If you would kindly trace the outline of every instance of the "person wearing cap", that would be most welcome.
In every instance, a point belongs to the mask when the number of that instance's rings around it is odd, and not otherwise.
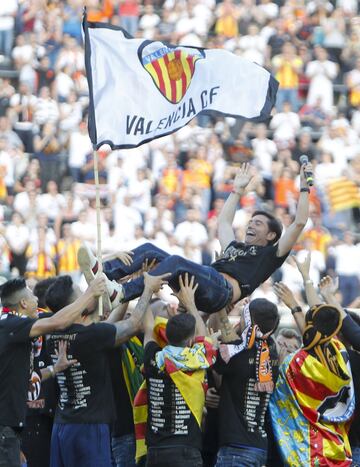
[[[275,291],[280,299],[289,307],[303,336],[303,344],[301,349],[286,358],[280,367],[278,381],[270,402],[270,413],[273,432],[283,462],[287,465],[335,465],[350,466],[352,461],[348,434],[350,421],[354,413],[355,403],[354,389],[349,357],[345,347],[337,338],[343,324],[343,314],[334,304],[322,304],[309,277],[310,253],[303,263],[297,262],[298,268],[303,278],[306,297],[310,308],[305,315],[288,287],[284,283],[275,284]]]

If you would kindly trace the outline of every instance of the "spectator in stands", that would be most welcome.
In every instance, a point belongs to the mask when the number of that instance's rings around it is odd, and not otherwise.
[[[299,103],[298,94],[299,76],[303,66],[303,63],[300,57],[296,55],[296,49],[291,42],[286,42],[282,48],[282,52],[280,55],[276,55],[272,60],[272,67],[276,78],[279,82],[279,88],[277,96],[276,107],[278,111],[282,110],[285,102],[290,102],[292,108],[296,113]]]
[[[314,49],[315,60],[308,62],[306,69],[306,75],[310,78],[309,94],[308,92],[307,103],[310,105],[314,105],[319,98],[321,98],[321,108],[326,112],[333,112],[333,81],[336,77],[338,73],[338,68],[337,64],[329,60],[326,50],[320,46],[316,46]]]

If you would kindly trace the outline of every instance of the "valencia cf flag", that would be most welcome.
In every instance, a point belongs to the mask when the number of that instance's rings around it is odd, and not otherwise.
[[[222,49],[205,49],[188,46],[176,46],[157,41],[151,41],[131,37],[121,28],[105,23],[88,22],[85,14],[83,24],[85,47],[85,60],[90,99],[89,116],[89,132],[94,148],[98,149],[104,144],[109,144],[112,149],[132,148],[179,130],[199,114],[212,114],[233,117],[258,122],[267,120],[275,101],[278,84],[268,71],[256,64]]]

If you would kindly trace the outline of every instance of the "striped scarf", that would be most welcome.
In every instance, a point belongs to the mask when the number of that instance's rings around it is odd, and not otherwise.
[[[317,346],[313,356],[309,351],[302,349],[296,353],[288,356],[280,367],[279,376],[275,390],[270,401],[270,411],[274,434],[278,444],[281,455],[285,464],[292,467],[303,466],[330,466],[347,467],[351,465],[351,452],[348,438],[349,422],[353,414],[355,402],[349,358],[344,346],[337,340],[333,339],[326,343]]]
[[[258,326],[253,324],[251,320],[250,309],[249,304],[244,306],[243,314],[245,323],[245,327],[241,336],[241,342],[238,344],[221,344],[219,350],[222,358],[227,364],[232,357],[245,350],[252,349],[255,344],[256,350],[256,358],[255,362],[256,368],[256,376],[255,391],[262,392],[272,393],[274,389],[274,385],[272,375],[272,368],[270,355],[270,351],[267,340],[271,333],[271,332],[264,334],[261,332]]]
[[[122,368],[125,382],[128,392],[131,403],[133,405],[135,397],[144,379],[141,371],[141,367],[143,363],[144,350],[142,343],[138,337],[134,336],[127,343],[122,345]]]

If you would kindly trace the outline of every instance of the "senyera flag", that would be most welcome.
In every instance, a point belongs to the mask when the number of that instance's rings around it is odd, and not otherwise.
[[[109,144],[112,149],[129,148],[135,147],[178,130],[201,113],[211,113],[259,122],[268,119],[275,101],[278,84],[268,71],[254,63],[221,49],[205,49],[186,46],[174,46],[158,41],[151,41],[131,37],[121,28],[104,23],[87,22],[85,13],[83,23],[85,43],[85,62],[90,95],[89,124],[89,132],[92,143],[96,149],[105,144]]]

